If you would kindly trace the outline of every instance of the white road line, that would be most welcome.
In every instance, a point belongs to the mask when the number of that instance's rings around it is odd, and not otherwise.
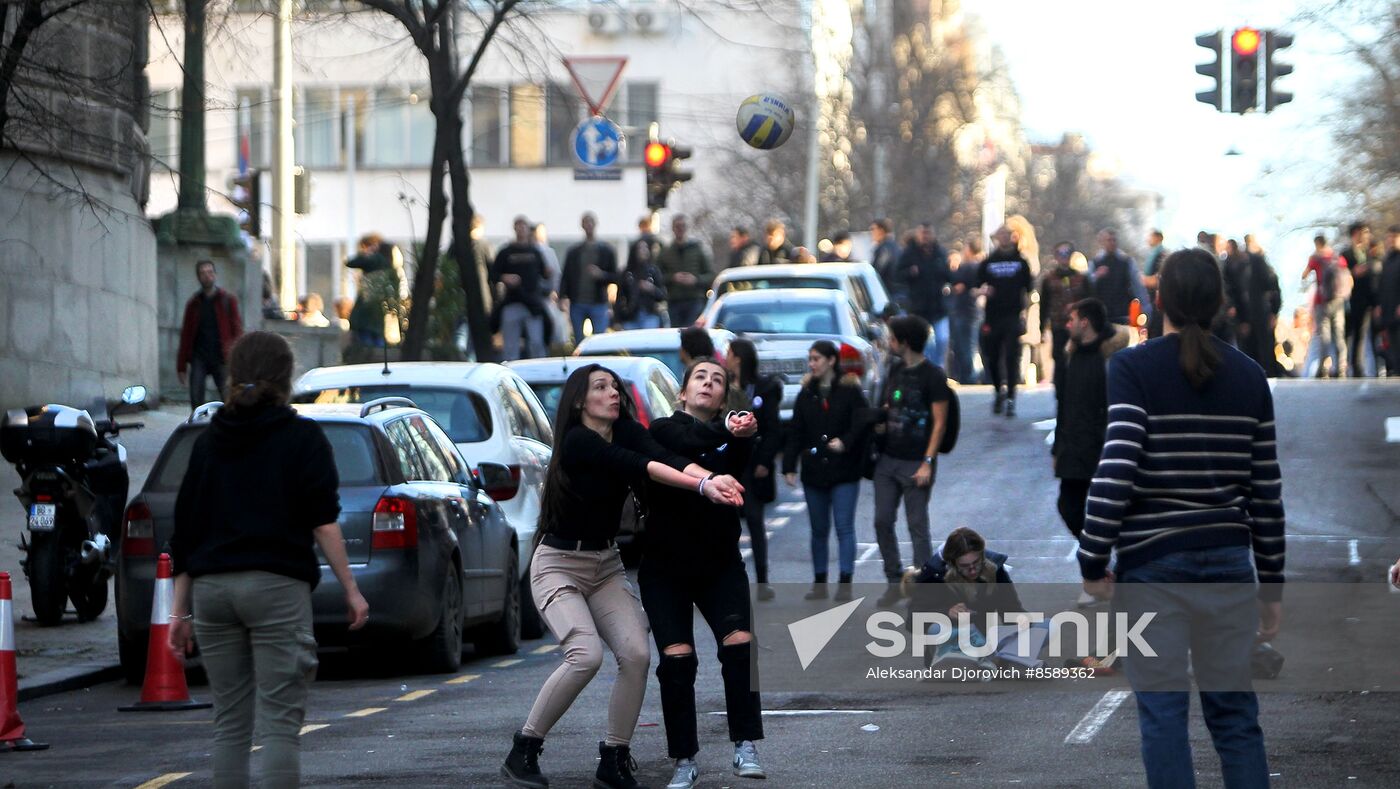
[[[1390,417],[1385,420],[1386,441],[1390,443],[1400,443],[1400,417]]]
[[[1057,426],[1057,420],[1054,418],[1033,422],[1032,427],[1037,430],[1048,431],[1053,431]]]
[[[802,717],[832,715],[865,715],[874,714],[874,711],[866,710],[824,709],[820,710],[762,710],[761,715],[771,717]],[[707,714],[714,716],[727,716],[726,711],[712,711]]]
[[[1355,566],[1361,563],[1358,547],[1358,541],[1352,538],[1349,542],[1349,565]]]
[[[864,552],[856,559],[857,563],[863,563],[873,561],[879,550],[878,543],[861,543],[860,546],[864,547]]]
[[[1114,690],[1106,693],[1065,738],[1064,743],[1068,745],[1080,745],[1090,743],[1119,707],[1130,696],[1130,691]]]
[[[741,560],[745,561],[752,557],[752,549],[745,549],[741,549]]]
[[[778,528],[782,527],[788,524],[791,519],[787,516],[780,516],[767,519],[767,524],[773,527]]]
[[[306,724],[299,730],[299,735],[303,736],[309,733],[323,729],[328,728],[330,724]]]
[[[804,511],[807,508],[805,502],[786,502],[776,506],[776,511],[790,514]]]
[[[1079,545],[1075,542],[1071,547],[1068,553],[1065,557],[1065,561],[1076,561],[1079,548]]]
[[[178,781],[192,774],[188,772],[181,772],[179,773],[167,773],[137,786],[136,789],[158,789],[176,781]]]

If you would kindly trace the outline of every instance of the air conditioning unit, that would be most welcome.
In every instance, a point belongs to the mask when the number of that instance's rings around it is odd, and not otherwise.
[[[675,19],[674,14],[658,5],[633,5],[628,9],[630,27],[633,32],[640,35],[658,35],[670,32]]]
[[[593,10],[588,13],[587,18],[589,28],[594,35],[607,36],[614,36],[621,35],[627,32],[626,16],[615,11],[607,10]]]

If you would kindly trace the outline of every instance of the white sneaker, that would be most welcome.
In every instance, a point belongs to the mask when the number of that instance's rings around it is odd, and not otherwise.
[[[758,779],[766,779],[766,773],[759,764],[755,743],[746,740],[735,744],[735,752],[733,760],[734,774],[740,777]]]
[[[692,789],[698,777],[698,769],[694,759],[677,759],[673,776],[667,785],[667,789]]]
[[[1077,608],[1088,608],[1102,605],[1104,602],[1085,591],[1081,591],[1076,601]]]

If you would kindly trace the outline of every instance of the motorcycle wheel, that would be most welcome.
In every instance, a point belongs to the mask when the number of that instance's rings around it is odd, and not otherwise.
[[[96,569],[81,568],[74,576],[71,583],[70,598],[78,615],[79,622],[88,622],[96,619],[104,612],[108,599],[108,581]]]
[[[56,532],[51,534],[33,534],[29,544],[27,565],[32,602],[36,621],[42,626],[52,626],[60,624],[64,613],[67,594],[67,574],[65,549]]]

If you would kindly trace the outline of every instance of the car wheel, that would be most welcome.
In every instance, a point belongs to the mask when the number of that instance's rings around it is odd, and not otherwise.
[[[512,550],[508,566],[507,578],[512,579],[504,585],[506,597],[501,615],[499,619],[482,627],[473,640],[477,651],[484,655],[514,654],[519,650],[521,627],[521,603],[520,584],[515,581],[518,564],[515,554]]]
[[[534,600],[530,582],[528,567],[526,572],[519,582],[521,605],[521,620],[520,633],[522,639],[537,639],[543,637],[548,630]]]
[[[425,670],[431,673],[445,673],[457,671],[461,665],[463,635],[462,620],[462,586],[460,573],[452,563],[444,579],[441,611],[435,631],[421,642],[422,661]]]

